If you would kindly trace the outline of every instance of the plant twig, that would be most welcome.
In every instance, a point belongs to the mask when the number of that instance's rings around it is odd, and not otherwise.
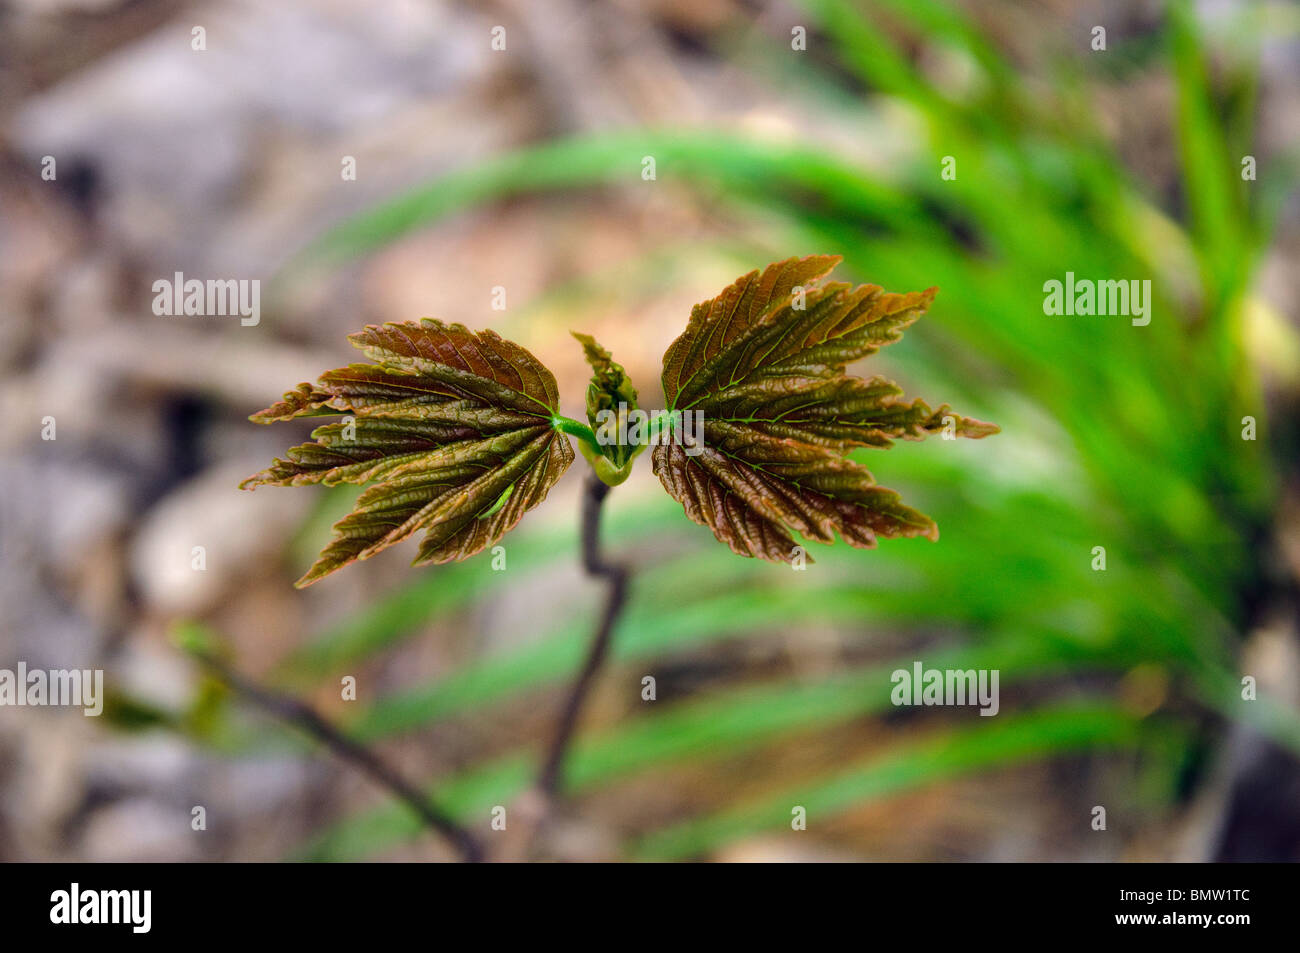
[[[297,698],[261,687],[245,678],[209,652],[193,652],[196,658],[237,693],[270,714],[298,728],[322,743],[337,756],[353,765],[410,807],[427,827],[434,829],[450,842],[465,862],[481,862],[484,858],[483,849],[474,837],[370,749],[347,736],[314,709]]]
[[[536,788],[548,805],[553,801],[561,784],[564,762],[576,731],[581,711],[595,678],[607,655],[615,625],[626,601],[629,576],[627,567],[607,560],[600,548],[600,521],[604,501],[611,488],[592,473],[588,473],[582,502],[581,537],[583,567],[587,575],[606,580],[607,592],[603,611],[589,647],[583,666],[571,688],[538,777]]]

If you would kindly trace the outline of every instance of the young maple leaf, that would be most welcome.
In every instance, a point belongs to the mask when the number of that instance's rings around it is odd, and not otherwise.
[[[896,492],[876,485],[870,471],[844,456],[855,446],[889,447],[895,438],[919,440],[948,426],[954,434],[975,439],[998,432],[997,426],[954,415],[946,404],[933,411],[921,400],[905,401],[898,386],[879,377],[865,380],[847,375],[845,366],[893,342],[930,305],[936,290],[888,295],[875,285],[819,284],[842,259],[837,255],[785,260],[742,277],[715,298],[694,307],[686,330],[665,353],[662,378],[668,411],[703,413],[703,443],[689,454],[679,435],[653,449],[653,468],[668,492],[683,505],[687,515],[741,555],[791,563],[796,553],[790,529],[818,542],[833,543],[836,532],[855,548],[875,547],[877,537],[938,536],[937,526],[929,517],[903,504]]]
[[[551,426],[559,405],[555,377],[527,351],[489,331],[478,332],[426,318],[420,321],[369,327],[349,338],[375,364],[355,364],[325,373],[315,385],[305,383],[251,419],[262,424],[302,416],[347,415],[343,421],[321,426],[311,433],[315,442],[296,447],[266,470],[245,480],[240,486],[358,483],[380,481],[362,493],[351,513],[334,526],[336,537],[296,585],[303,587],[352,562],[369,557],[421,530],[426,531],[414,564],[443,563],[468,557],[495,543],[543,498],[575,458],[567,438]]]
[[[583,441],[578,446],[602,481],[612,486],[622,482],[630,475],[632,461],[644,447],[620,442],[620,436],[626,432],[630,416],[637,411],[637,393],[623,367],[612,360],[612,356],[589,335],[571,332],[584,348],[584,354],[593,371],[586,395],[586,407],[589,424],[597,441],[600,453]]]
[[[792,532],[829,544],[838,534],[855,547],[873,547],[878,536],[938,536],[934,521],[907,506],[846,455],[854,446],[889,447],[894,439],[919,439],[941,430],[976,439],[998,431],[998,427],[902,398],[900,388],[885,379],[849,377],[846,365],[894,341],[928,307],[935,291],[885,295],[878,286],[821,282],[841,259],[835,255],[783,261],[742,277],[715,299],[694,307],[688,326],[664,356],[663,384],[669,408],[647,424],[655,443],[653,470],[686,512],[739,554],[789,562],[796,556]],[[495,335],[428,319],[369,327],[349,338],[372,362],[329,371],[314,384],[305,383],[250,419],[262,424],[304,416],[345,416],[312,432],[312,439],[241,486],[374,483],[335,529],[335,538],[297,585],[303,586],[424,530],[416,565],[463,559],[496,542],[543,498],[575,458],[565,433],[576,436],[597,477],[611,487],[625,480],[649,437],[630,438],[647,421],[624,369],[588,335],[575,334],[593,371],[586,399],[589,425],[560,416],[555,378],[528,351]],[[687,434],[683,413],[702,421],[702,433]]]

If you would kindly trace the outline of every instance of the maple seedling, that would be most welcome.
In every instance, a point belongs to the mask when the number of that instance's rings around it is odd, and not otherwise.
[[[416,565],[462,560],[494,544],[541,500],[574,460],[571,436],[604,485],[624,481],[638,455],[649,444],[654,472],[688,515],[741,555],[791,563],[798,551],[792,533],[827,544],[838,535],[855,548],[874,548],[878,537],[937,537],[937,526],[846,455],[856,447],[889,448],[896,439],[918,440],[938,432],[977,439],[998,431],[998,427],[903,397],[900,387],[883,378],[848,375],[847,365],[893,342],[929,307],[937,289],[893,295],[876,286],[825,281],[840,256],[791,258],[743,276],[713,299],[695,306],[685,330],[664,354],[662,381],[667,407],[627,442],[628,417],[638,412],[636,391],[622,367],[588,335],[576,335],[594,372],[587,391],[587,423],[560,415],[556,378],[531,353],[493,333],[429,319],[367,327],[349,338],[369,361],[325,372],[315,384],[304,383],[250,420],[266,423],[306,416],[343,416],[240,485],[371,484],[335,528],[335,537],[296,585],[305,586],[356,560],[365,559],[423,529]],[[686,417],[703,422],[696,434],[685,433]]]

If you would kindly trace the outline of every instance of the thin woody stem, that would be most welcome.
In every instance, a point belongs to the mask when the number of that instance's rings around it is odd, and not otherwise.
[[[607,581],[607,591],[603,612],[590,644],[583,666],[571,688],[538,777],[536,787],[547,803],[553,801],[561,785],[564,762],[576,731],[581,711],[597,675],[607,656],[615,625],[626,601],[629,577],[628,567],[607,560],[601,550],[599,534],[603,504],[611,488],[590,472],[584,488],[581,525],[582,561],[587,575]]]

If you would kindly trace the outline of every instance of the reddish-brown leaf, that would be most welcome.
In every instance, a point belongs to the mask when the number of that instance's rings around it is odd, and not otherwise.
[[[930,304],[937,290],[889,295],[877,286],[821,282],[841,259],[833,255],[783,261],[744,276],[713,299],[695,306],[687,329],[665,353],[663,382],[669,410],[703,414],[703,448],[688,448],[676,429],[671,443],[656,447],[652,457],[656,474],[693,520],[707,526],[738,554],[788,562],[796,556],[792,532],[828,544],[838,534],[854,547],[873,547],[878,537],[938,536],[934,521],[903,504],[895,492],[877,486],[868,470],[843,456],[855,446],[889,447],[895,439],[917,440],[940,431],[975,439],[998,431],[996,426],[954,414],[946,404],[933,411],[923,400],[905,400],[896,384],[880,378],[865,380],[846,374],[847,365],[894,341]]]
[[[306,585],[358,559],[365,559],[421,530],[425,532],[415,564],[439,563],[466,558],[495,543],[543,498],[574,459],[567,437],[552,428],[551,420],[558,407],[558,393],[553,375],[524,349],[488,331],[477,332],[425,318],[421,322],[371,326],[350,338],[376,364],[355,364],[327,372],[314,384],[302,384],[276,404],[249,419],[264,423],[301,416],[342,415],[344,419],[315,428],[312,442],[294,448],[267,469],[243,482],[242,487],[378,482],[363,492],[352,512],[335,526],[336,537],[297,585]]]

